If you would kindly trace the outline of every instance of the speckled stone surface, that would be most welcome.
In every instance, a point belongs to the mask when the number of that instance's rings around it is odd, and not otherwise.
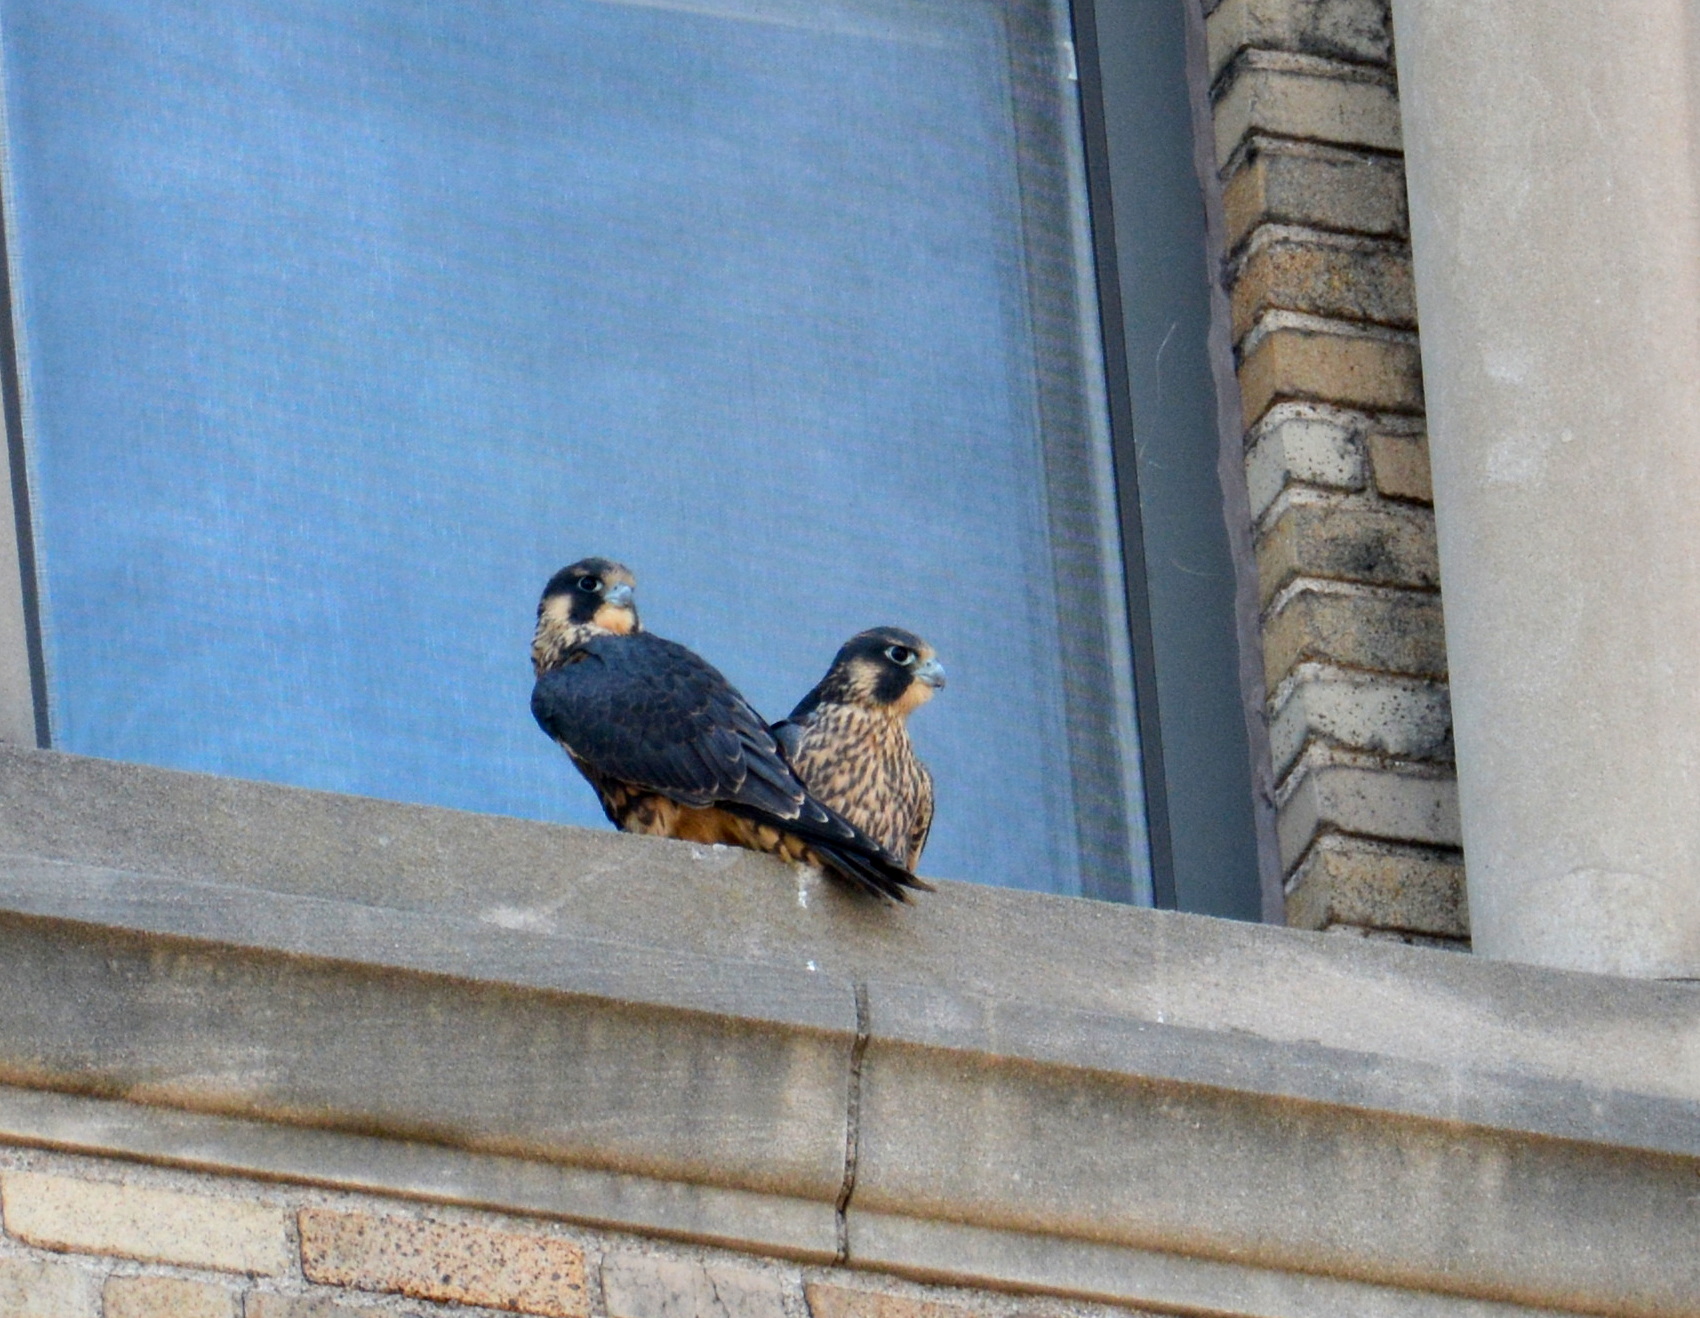
[[[108,1278],[103,1289],[103,1318],[237,1318],[239,1297],[233,1290],[216,1284],[176,1277],[115,1275]]]
[[[286,1211],[268,1206],[122,1184],[25,1173],[9,1173],[0,1179],[0,1202],[7,1231],[23,1241],[50,1249],[102,1254],[254,1275],[278,1275],[290,1265]]]
[[[829,1284],[816,1283],[805,1286],[805,1294],[812,1318],[979,1318],[982,1311],[967,1307],[945,1304],[887,1292],[847,1288]]]
[[[303,1271],[312,1282],[402,1294],[419,1299],[488,1306],[554,1318],[585,1318],[590,1313],[583,1251],[569,1242],[548,1236],[505,1232],[412,1219],[309,1208],[299,1214]]]
[[[251,1292],[246,1298],[243,1318],[349,1318],[353,1315],[363,1313],[369,1318],[385,1311],[358,1307],[328,1294],[298,1295],[261,1292]]]
[[[646,1254],[622,1253],[607,1255],[600,1270],[607,1318],[785,1318],[784,1288],[776,1275],[751,1269],[701,1263]]]
[[[88,1275],[67,1264],[55,1262],[0,1258],[0,1313],[7,1318],[97,1318],[98,1296],[94,1282]]]

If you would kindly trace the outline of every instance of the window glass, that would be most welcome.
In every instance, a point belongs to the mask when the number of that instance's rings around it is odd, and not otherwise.
[[[385,0],[0,0],[8,179],[6,219],[54,746],[70,751],[547,820],[602,825],[592,793],[530,720],[527,648],[537,590],[555,567],[595,552],[631,565],[646,626],[703,652],[771,718],[784,715],[852,631],[885,622],[918,630],[938,647],[952,682],[911,726],[939,784],[938,816],[925,873],[1122,898],[1148,892],[1115,534],[1064,23],[1052,5],[1032,0],[765,0],[422,4]]]

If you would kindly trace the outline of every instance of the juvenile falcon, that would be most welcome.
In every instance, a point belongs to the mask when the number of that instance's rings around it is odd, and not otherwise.
[[[719,672],[689,649],[643,631],[636,614],[633,577],[625,567],[604,559],[589,557],[552,576],[540,600],[532,653],[536,681],[531,706],[540,727],[562,746],[597,793],[608,819],[623,830],[708,843],[727,843],[809,863],[889,900],[907,900],[909,890],[928,888],[871,838],[811,795],[786,763],[764,721]]]
[[[928,643],[912,633],[892,626],[863,631],[846,642],[819,683],[773,731],[795,771],[813,794],[915,869],[930,830],[935,806],[931,774],[915,754],[907,728],[907,717],[945,685],[945,672]]]

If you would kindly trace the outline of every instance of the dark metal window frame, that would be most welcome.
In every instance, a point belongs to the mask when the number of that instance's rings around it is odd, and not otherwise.
[[[1272,809],[1253,779],[1260,724],[1246,674],[1256,647],[1255,611],[1248,624],[1246,602],[1251,561],[1246,526],[1236,536],[1230,496],[1238,472],[1237,427],[1222,412],[1235,402],[1225,336],[1218,333],[1206,190],[1198,164],[1197,110],[1202,98],[1201,17],[1186,1],[1071,0],[1108,407],[1119,511],[1155,905],[1256,920],[1264,903]],[[0,639],[28,661],[36,746],[51,746],[39,593],[28,492],[18,357],[4,221],[0,214],[0,399],[6,431],[23,634]],[[1052,388],[1040,401],[1047,436],[1080,431],[1080,391]],[[1092,735],[1097,692],[1072,688],[1066,694],[1072,738]],[[1014,58],[1054,58],[1048,34],[1036,30],[1010,32]],[[1053,142],[1038,141],[1022,176],[1060,171]],[[1126,879],[1119,874],[1089,896],[1127,900]],[[1082,850],[1087,873],[1113,871],[1112,856]],[[1018,117],[1048,138],[1058,126],[1027,107]],[[1232,464],[1226,460],[1224,431],[1235,436]]]
[[[1212,224],[1214,176],[1201,10],[1193,0],[1072,0],[1113,452],[1117,478],[1157,906],[1246,919],[1279,918],[1280,875],[1275,856],[1266,731],[1262,720],[1261,657],[1237,389],[1217,273],[1219,218]]]

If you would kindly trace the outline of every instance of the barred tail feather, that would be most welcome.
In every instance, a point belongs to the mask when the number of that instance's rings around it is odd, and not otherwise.
[[[720,808],[760,822],[802,840],[827,870],[843,880],[889,901],[908,902],[910,891],[934,891],[931,884],[912,873],[875,840],[826,806],[809,798],[805,817],[786,820],[760,810],[724,801]]]
[[[909,902],[911,890],[934,891],[933,886],[881,853],[863,854],[842,846],[812,842],[809,849],[819,857],[832,872],[879,897],[896,902]]]

